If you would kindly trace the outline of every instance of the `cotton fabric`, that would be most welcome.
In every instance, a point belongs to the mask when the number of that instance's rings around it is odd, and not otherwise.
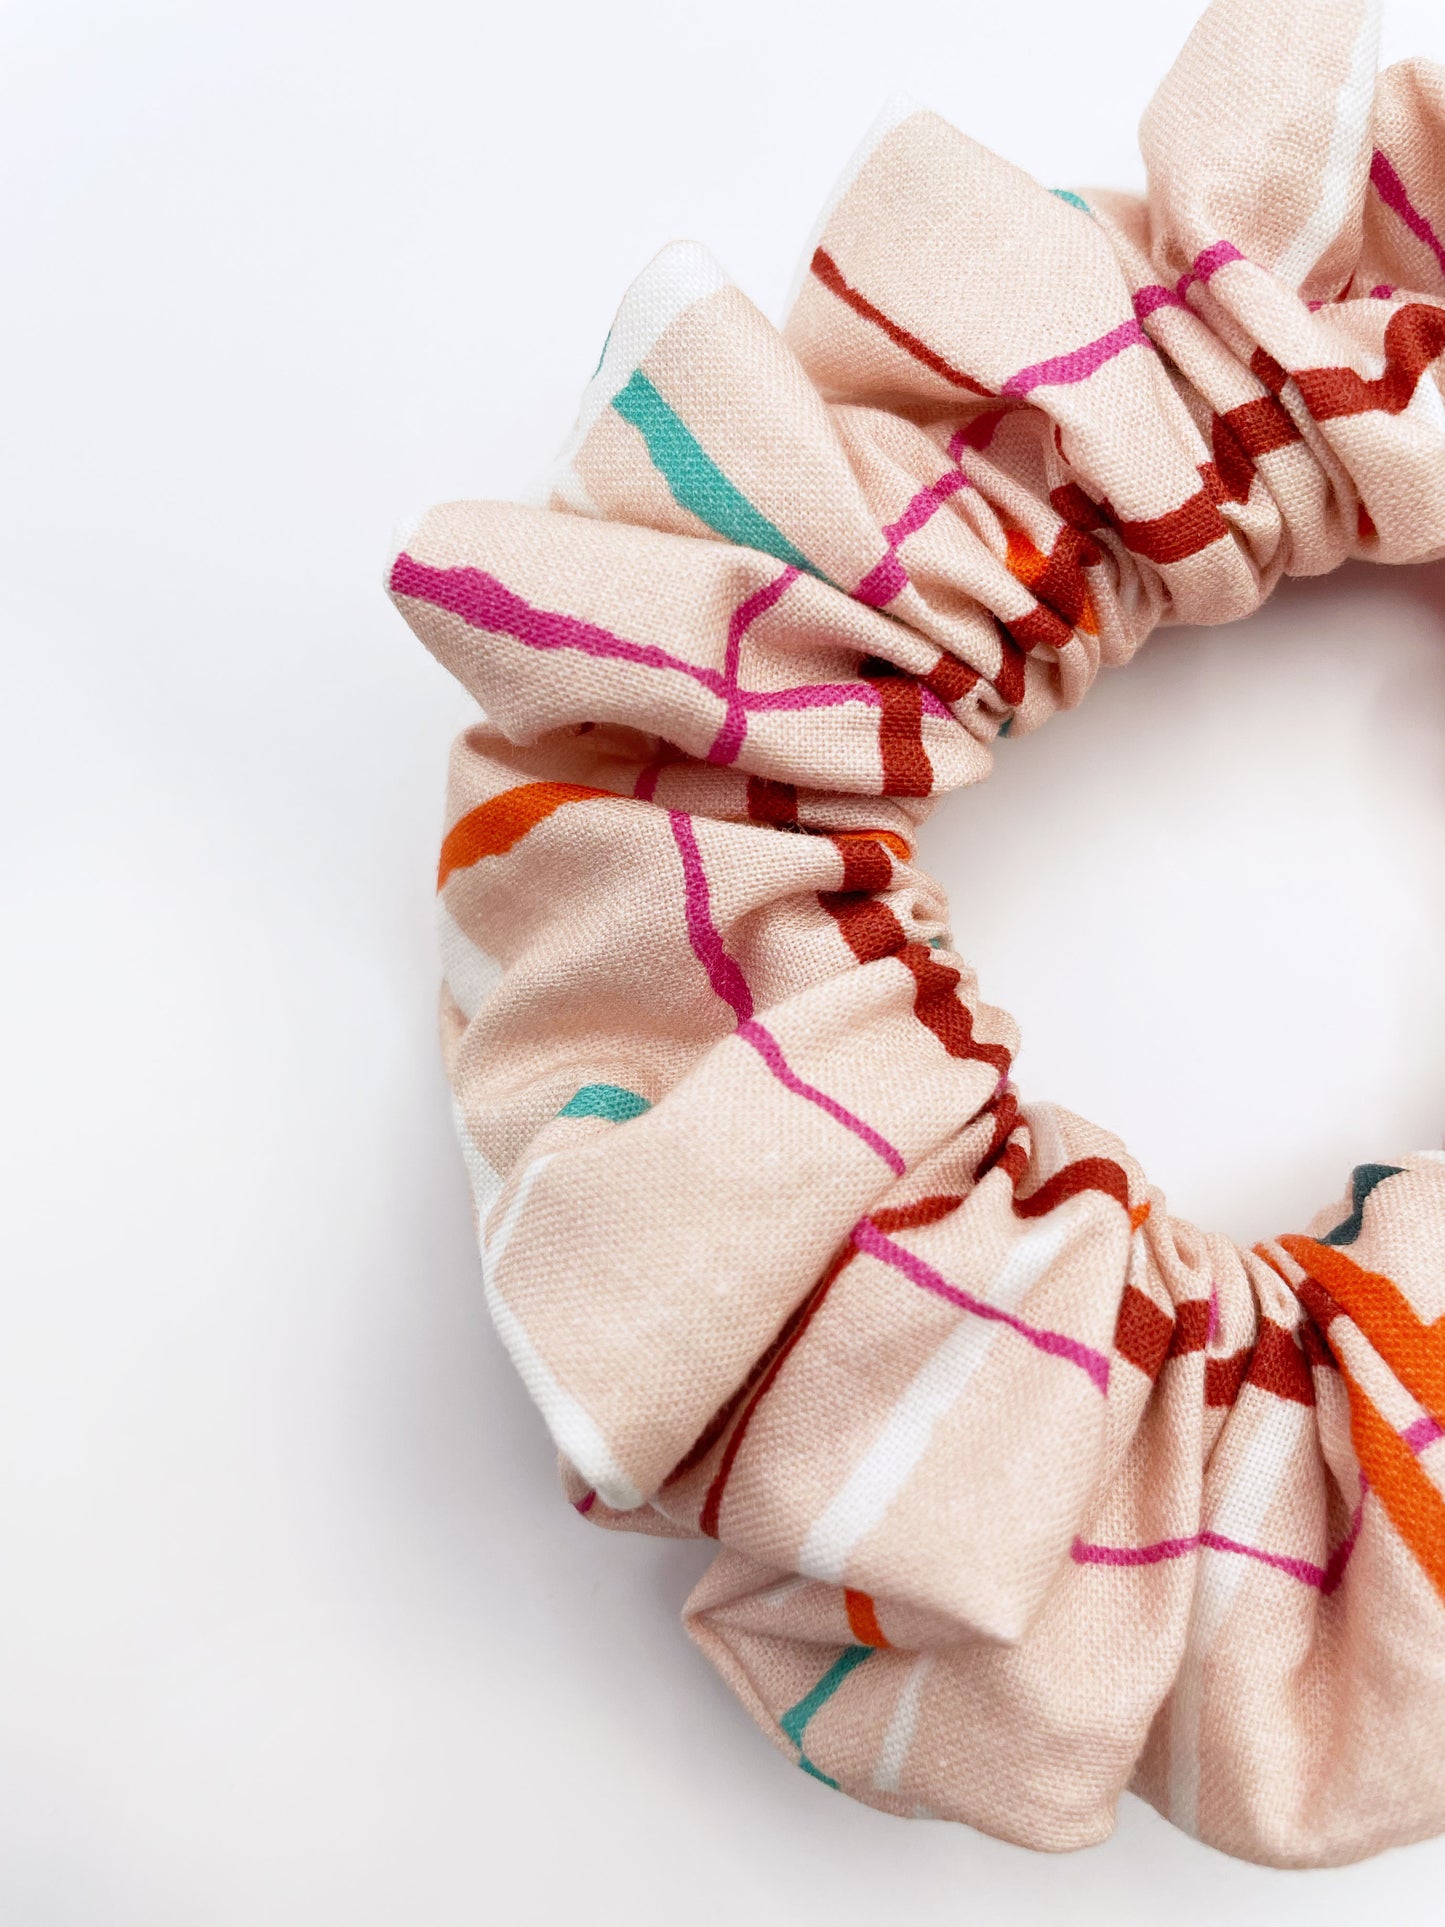
[[[1014,1023],[982,998],[913,846],[936,796],[985,779],[999,738],[1074,705],[1161,622],[1226,622],[1255,610],[1281,577],[1445,553],[1445,73],[1416,61],[1375,76],[1376,10],[1358,0],[1215,0],[1143,120],[1147,195],[1049,190],[926,111],[885,117],[833,200],[781,333],[693,245],[668,248],[628,292],[542,508],[462,501],[431,511],[395,557],[388,586],[411,627],[486,711],[455,747],[439,876],[443,1045],[475,1201],[491,1316],[555,1437],[576,1509],[606,1527],[718,1538],[720,1555],[686,1607],[687,1626],[770,1738],[802,1769],[889,1813],[948,1817],[1040,1849],[1079,1848],[1107,1836],[1123,1788],[1226,1852],[1283,1866],[1342,1862],[1445,1829],[1445,1162],[1436,1149],[1363,1164],[1307,1230],[1248,1250],[1180,1221],[1109,1133],[1013,1087]]]

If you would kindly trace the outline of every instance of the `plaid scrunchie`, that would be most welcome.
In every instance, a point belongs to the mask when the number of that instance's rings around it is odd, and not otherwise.
[[[1048,190],[926,111],[885,117],[835,195],[781,333],[692,245],[665,250],[627,294],[543,508],[465,501],[430,511],[394,560],[389,587],[410,626],[486,708],[455,748],[439,875],[444,1049],[474,1193],[492,1318],[554,1435],[575,1508],[606,1527],[717,1538],[722,1550],[687,1606],[688,1628],[771,1738],[804,1770],[887,1812],[944,1816],[1041,1849],[1104,1838],[1124,1787],[1226,1852],[1281,1865],[1341,1862],[1445,1828],[1445,1154],[1363,1164],[1309,1231],[1245,1250],[1174,1218],[1114,1137],[1012,1086],[1016,1032],[952,947],[946,902],[912,855],[933,798],[987,777],[994,739],[1074,704],[1160,622],[1223,623],[1254,611],[1280,577],[1445,553],[1445,72],[1417,62],[1375,76],[1376,9],[1360,0],[1215,0],[1143,120],[1148,196]]]

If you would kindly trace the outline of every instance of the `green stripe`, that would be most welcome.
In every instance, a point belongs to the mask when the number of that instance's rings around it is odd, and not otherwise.
[[[1092,211],[1086,202],[1074,192],[1064,189],[1056,188],[1049,191],[1054,195],[1074,207],[1092,216]]]
[[[1362,1229],[1364,1204],[1373,1190],[1386,1179],[1401,1172],[1403,1168],[1378,1164],[1366,1164],[1355,1167],[1352,1173],[1351,1186],[1353,1209],[1350,1215],[1319,1241],[1325,1244],[1336,1247],[1354,1243]]]
[[[801,1755],[798,1763],[801,1769],[827,1786],[835,1790],[840,1790],[838,1781],[824,1772],[805,1756]]]
[[[762,551],[811,574],[820,574],[796,546],[746,499],[708,455],[680,417],[639,369],[613,400],[613,408],[643,435],[653,464],[663,476],[676,500],[715,532],[733,543]]]
[[[778,1723],[781,1730],[802,1751],[802,1734],[809,1721],[833,1695],[850,1673],[870,1657],[874,1649],[866,1646],[854,1645],[845,1649],[818,1681],[808,1694],[780,1717]]]
[[[606,1083],[595,1083],[581,1087],[558,1113],[558,1117],[598,1117],[617,1122],[624,1122],[643,1114],[651,1108],[651,1101],[623,1087]]]

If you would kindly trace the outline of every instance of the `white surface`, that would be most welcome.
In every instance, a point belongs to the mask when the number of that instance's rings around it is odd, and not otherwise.
[[[559,1501],[541,1428],[489,1329],[434,1038],[431,885],[447,743],[468,709],[389,609],[378,586],[387,529],[428,499],[523,490],[563,436],[623,285],[664,239],[694,233],[774,312],[831,178],[891,89],[919,94],[1053,184],[1136,183],[1135,119],[1194,15],[1193,0],[914,4],[557,5],[508,11],[456,1],[97,6],[14,0],[0,12],[5,272],[4,643],[4,1330],[0,1353],[0,1919],[6,1927],[447,1927],[538,1922],[934,1923],[1431,1921],[1439,1909],[1445,1846],[1421,1847],[1345,1873],[1277,1877],[1206,1854],[1129,1800],[1109,1846],[1066,1862],[1037,1859],[950,1827],[894,1823],[839,1800],[773,1753],[682,1636],[675,1613],[706,1553],[594,1534]],[[1021,1080],[1121,1129],[1180,1207],[1247,1238],[1287,1226],[1339,1192],[1351,1163],[1441,1139],[1445,572],[1308,585],[1227,634],[1170,637],[1037,737],[1005,746],[995,781],[947,810],[928,837],[988,991],[1025,1022]],[[1388,15],[1385,54],[1445,50],[1439,10],[1427,0]]]

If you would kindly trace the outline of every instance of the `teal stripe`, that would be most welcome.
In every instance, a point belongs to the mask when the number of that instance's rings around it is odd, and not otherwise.
[[[1016,712],[1011,712],[1004,720],[998,729],[997,736],[1000,740],[1005,739],[1010,736]]]
[[[651,1108],[651,1101],[623,1087],[606,1083],[595,1083],[581,1087],[558,1113],[558,1117],[598,1117],[617,1122],[624,1122],[641,1115]]]
[[[1074,192],[1064,189],[1056,188],[1049,191],[1057,197],[1074,207],[1092,216],[1092,211],[1086,202]]]
[[[762,551],[813,575],[820,574],[800,551],[746,499],[708,455],[680,417],[639,369],[613,400],[613,408],[643,435],[653,464],[663,476],[676,500],[715,532],[733,543]]]
[[[1319,1241],[1327,1245],[1340,1246],[1355,1242],[1362,1229],[1364,1204],[1374,1189],[1387,1178],[1400,1173],[1404,1168],[1377,1164],[1364,1164],[1354,1168],[1351,1179],[1353,1210],[1349,1216]]]
[[[802,1751],[802,1734],[809,1721],[836,1692],[850,1673],[870,1657],[874,1649],[866,1646],[854,1645],[845,1649],[818,1681],[808,1694],[780,1717],[778,1723],[785,1735]]]
[[[798,1764],[802,1770],[834,1790],[840,1790],[838,1781],[825,1773],[804,1755],[801,1755]]]

